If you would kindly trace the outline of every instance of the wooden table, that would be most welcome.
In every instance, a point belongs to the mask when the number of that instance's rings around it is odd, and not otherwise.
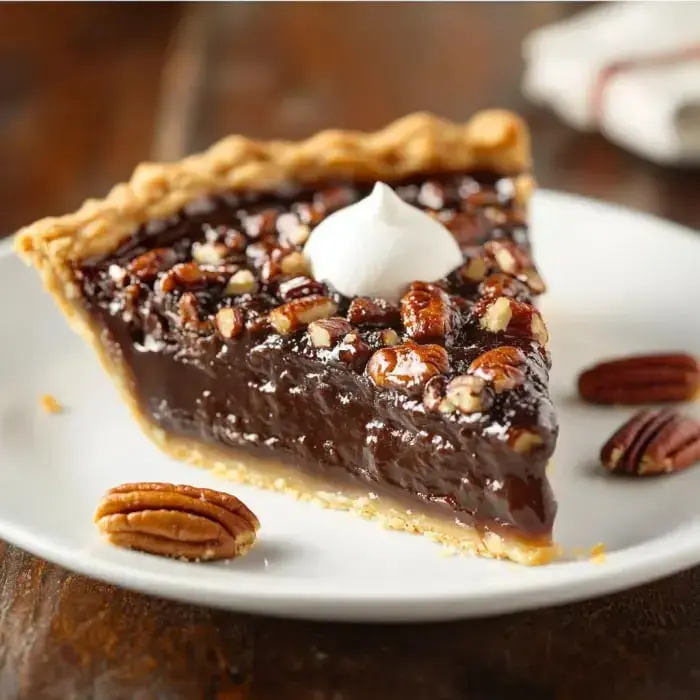
[[[85,197],[104,194],[112,183],[127,176],[136,162],[154,155],[168,158],[201,146],[232,130],[259,136],[299,137],[327,125],[373,128],[410,110],[427,108],[456,119],[486,105],[501,105],[521,111],[531,123],[540,184],[618,202],[700,228],[699,173],[657,168],[615,148],[596,135],[579,135],[524,102],[519,93],[520,41],[528,30],[578,8],[561,4],[498,5],[243,5],[203,9],[180,5],[0,5],[0,232],[7,233],[39,216],[71,210]],[[634,700],[676,700],[700,697],[700,568],[620,595],[576,605],[494,619],[421,626],[361,626],[280,621],[180,605],[116,589],[72,574],[7,545],[0,545],[0,700],[235,699],[272,700],[481,700],[599,698]]]

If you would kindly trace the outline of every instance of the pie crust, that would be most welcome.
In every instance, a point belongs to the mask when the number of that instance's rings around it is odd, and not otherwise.
[[[214,469],[218,474],[242,482],[284,492],[331,507],[351,510],[365,517],[381,519],[387,527],[412,532],[425,533],[459,551],[510,559],[527,565],[550,562],[557,549],[549,542],[524,541],[517,537],[460,526],[415,513],[403,505],[385,499],[373,500],[368,490],[342,494],[327,492],[321,483],[282,464],[259,460],[168,434],[143,413],[136,399],[136,387],[127,367],[106,350],[101,338],[102,331],[84,308],[74,276],[74,265],[87,259],[112,252],[142,224],[178,212],[186,203],[214,193],[235,190],[265,190],[289,181],[308,183],[337,177],[393,180],[418,173],[479,169],[514,177],[516,201],[525,204],[534,188],[527,128],[515,114],[499,110],[482,111],[462,125],[422,113],[407,116],[374,133],[327,130],[301,142],[257,142],[237,135],[225,138],[207,151],[171,164],[140,164],[129,183],[117,185],[103,200],[88,200],[77,212],[57,218],[46,218],[17,232],[15,248],[25,261],[38,269],[45,285],[76,330],[92,345],[143,430],[159,447],[176,458]]]

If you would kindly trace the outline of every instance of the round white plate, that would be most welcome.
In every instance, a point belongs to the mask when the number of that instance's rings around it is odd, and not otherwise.
[[[560,506],[555,535],[568,553],[603,543],[608,554],[602,563],[574,558],[536,569],[503,562],[442,556],[440,547],[422,538],[388,531],[361,519],[217,479],[202,470],[177,463],[161,455],[139,431],[89,349],[69,330],[35,276],[5,250],[0,257],[0,295],[3,299],[0,363],[0,536],[42,557],[89,576],[148,593],[237,610],[319,619],[403,621],[443,619],[492,614],[577,600],[629,587],[700,563],[700,468],[657,480],[611,479],[596,464],[601,443],[632,412],[581,405],[574,394],[576,372],[592,361],[622,353],[671,349],[700,350],[700,326],[697,308],[700,292],[700,237],[667,222],[571,196],[540,191],[533,206],[535,253],[551,288],[542,305],[551,332],[554,363],[552,389],[561,420],[561,437],[550,474]],[[118,549],[102,541],[92,523],[93,510],[105,489],[131,480],[188,483],[236,492],[259,515],[262,525],[259,542],[248,556],[228,563],[189,564]],[[47,415],[39,408],[38,397],[48,391],[70,407],[65,415]]]

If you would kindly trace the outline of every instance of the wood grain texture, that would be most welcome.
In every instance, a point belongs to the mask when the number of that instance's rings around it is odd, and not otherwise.
[[[436,625],[378,626],[304,623],[246,616],[168,602],[120,590],[72,574],[6,545],[0,545],[0,700],[515,700],[623,699],[628,700],[682,700],[700,697],[700,568],[639,589],[582,604],[498,618]],[[327,125],[374,128],[408,111],[425,108],[458,119],[481,107],[499,104],[523,112],[532,126],[539,179],[543,185],[599,197],[700,227],[699,173],[655,167],[617,149],[598,136],[575,134],[548,114],[528,106],[518,93],[521,39],[528,30],[578,8],[561,4],[303,5],[298,4],[210,6],[204,20],[213,23],[197,111],[167,122],[167,140],[155,141],[161,153],[200,149],[227,132],[238,131],[261,137],[301,137]],[[185,5],[81,5],[0,5],[0,234],[42,215],[67,211],[88,196],[99,195],[154,151],[154,130],[163,138],[163,108],[178,110],[187,80],[165,57],[191,57],[192,37],[179,24]],[[158,94],[163,74],[169,93]]]

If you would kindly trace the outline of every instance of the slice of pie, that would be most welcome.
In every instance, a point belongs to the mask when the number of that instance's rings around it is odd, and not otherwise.
[[[173,457],[212,468],[222,476],[379,519],[392,528],[425,534],[460,550],[535,565],[553,558],[552,529],[556,507],[545,472],[556,441],[557,426],[548,392],[547,332],[533,301],[545,288],[531,259],[524,208],[533,189],[527,132],[521,121],[510,113],[494,110],[478,114],[462,125],[424,114],[411,115],[373,134],[329,130],[302,142],[257,142],[236,136],[225,139],[206,152],[169,165],[141,164],[129,183],[116,186],[103,201],[89,200],[75,214],[43,220],[19,232],[15,248],[34,266],[75,329],[90,341],[143,430]],[[427,211],[452,232],[464,255],[463,264],[441,280],[415,280],[396,304],[380,298],[348,297],[310,274],[303,248],[311,230],[326,216],[367,196],[377,181],[388,183],[405,202]]]

